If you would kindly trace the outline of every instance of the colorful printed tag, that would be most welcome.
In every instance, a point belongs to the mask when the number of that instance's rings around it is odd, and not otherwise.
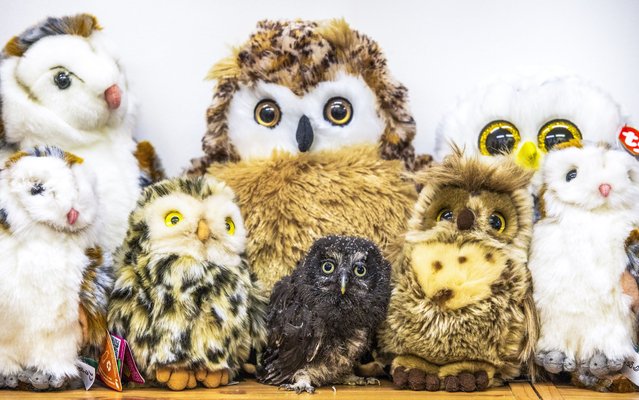
[[[104,384],[117,391],[122,391],[122,385],[119,371],[117,365],[117,360],[112,341],[111,336],[107,331],[107,336],[105,340],[105,348],[100,358],[98,369],[98,375]]]
[[[86,363],[81,360],[77,360],[76,363],[79,373],[85,387],[85,390],[89,390],[92,386],[95,381],[96,376],[95,367],[92,366]]]
[[[636,157],[639,157],[639,130],[636,129],[629,126],[624,126],[621,130],[619,134],[619,140],[623,147],[631,154]]]
[[[131,381],[143,385],[145,381],[138,369],[127,341],[123,338],[113,334],[109,334],[105,344],[105,350],[101,357],[98,374],[101,380],[108,386],[116,390],[121,391],[123,382]]]
[[[144,384],[145,381],[138,369],[127,341],[123,338],[116,335],[112,335],[112,338],[115,338],[119,340],[120,345],[118,357],[118,360],[122,366],[122,368],[120,372],[120,376],[124,378],[125,381],[131,381],[140,384]]]

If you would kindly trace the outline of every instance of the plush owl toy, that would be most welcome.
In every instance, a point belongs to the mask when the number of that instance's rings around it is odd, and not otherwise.
[[[479,154],[489,160],[506,152],[521,166],[535,170],[539,169],[547,152],[560,143],[575,139],[609,143],[616,146],[618,134],[627,121],[619,106],[610,95],[583,78],[564,72],[544,70],[530,70],[525,72],[499,77],[477,88],[458,100],[454,108],[443,118],[436,131],[436,158],[441,159],[452,152],[451,143],[464,147],[468,154]],[[538,191],[540,177],[538,173],[533,180],[533,191]]]
[[[416,196],[414,185],[404,178],[405,169],[423,164],[415,159],[411,142],[415,133],[414,121],[408,109],[406,88],[391,78],[379,46],[368,37],[352,29],[341,19],[324,22],[294,21],[262,21],[247,42],[235,49],[233,55],[215,65],[208,76],[218,80],[213,102],[207,113],[209,130],[202,140],[206,156],[193,162],[191,173],[209,173],[228,183],[237,194],[249,234],[247,252],[252,268],[269,291],[277,281],[291,272],[317,238],[333,234],[368,237],[386,253],[388,243],[404,229]]]
[[[577,144],[549,153],[542,169],[542,218],[535,226],[531,248],[529,266],[534,282],[534,296],[539,312],[541,330],[536,349],[536,362],[552,373],[571,372],[577,384],[601,390],[608,389],[625,360],[635,355],[636,333],[636,316],[632,309],[632,298],[623,292],[623,276],[633,256],[626,248],[631,231],[639,226],[639,163],[624,151],[611,149],[608,145]]]
[[[0,174],[0,280],[0,388],[16,388],[20,381],[36,390],[64,388],[79,377],[76,361],[80,352],[96,359],[106,331],[106,298],[112,287],[109,260],[103,257],[100,249],[92,247],[96,241],[99,202],[94,181],[78,157],[55,148],[47,147],[18,152],[9,158]]]
[[[532,227],[532,201],[527,189],[531,175],[504,157],[499,163],[485,163],[476,157],[463,157],[459,149],[440,164],[428,170],[424,178],[425,186],[418,199],[403,246],[398,250],[401,254],[393,268],[393,288],[387,319],[379,333],[379,345],[381,352],[394,357],[391,368],[394,382],[398,387],[419,390],[475,391],[482,390],[519,376],[523,365],[530,359],[537,334],[536,313],[532,297],[531,278],[526,265]]]
[[[267,300],[262,296],[244,256],[246,233],[233,193],[223,182],[184,178],[162,181],[146,188],[131,216],[127,238],[117,254],[115,270],[116,280],[109,307],[109,328],[115,333],[127,339],[138,364],[148,381],[177,390],[195,387],[199,382],[208,389],[228,384],[248,357],[252,347],[259,350],[265,339],[264,319]]]
[[[11,39],[4,48],[0,62],[0,100],[2,119],[0,123],[0,140],[12,147],[26,148],[36,145],[54,145],[83,157],[86,165],[96,173],[98,194],[106,208],[100,211],[104,219],[104,229],[99,238],[106,251],[111,251],[122,242],[126,232],[126,220],[138,197],[141,185],[162,178],[162,172],[152,146],[147,142],[135,143],[131,136],[134,122],[134,105],[120,61],[105,38],[95,17],[85,14],[75,16],[47,19]]]

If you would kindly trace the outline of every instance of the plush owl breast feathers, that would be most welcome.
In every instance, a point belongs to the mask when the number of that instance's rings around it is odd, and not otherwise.
[[[273,149],[294,152],[317,151],[352,144],[379,144],[382,157],[386,159],[402,159],[409,168],[415,167],[414,149],[411,143],[415,133],[415,124],[408,107],[406,88],[392,79],[379,45],[367,36],[352,29],[342,19],[322,22],[304,21],[265,21],[259,23],[248,41],[236,48],[231,56],[214,65],[207,77],[217,80],[213,103],[207,111],[208,130],[203,139],[204,158],[193,160],[191,173],[204,173],[211,162],[237,161],[255,157],[269,157]]]
[[[116,281],[109,308],[109,328],[128,340],[141,370],[151,382],[177,390],[194,387],[199,383],[210,388],[228,384],[248,357],[252,347],[259,350],[264,340],[264,315],[266,304],[244,258],[246,231],[232,191],[223,183],[215,180],[177,178],[160,182],[145,189],[135,210],[131,215],[127,237],[116,258]]]
[[[532,201],[526,189],[531,175],[506,158],[492,165],[472,156],[464,157],[459,149],[440,165],[430,168],[423,176],[424,187],[417,202],[404,242],[397,251],[402,253],[394,267],[394,286],[387,318],[380,331],[379,339],[381,351],[395,356],[392,366],[393,379],[398,386],[415,390],[471,391],[484,389],[520,375],[522,365],[530,358],[537,331],[536,316],[533,302],[530,276],[526,266],[528,249],[532,227]]]

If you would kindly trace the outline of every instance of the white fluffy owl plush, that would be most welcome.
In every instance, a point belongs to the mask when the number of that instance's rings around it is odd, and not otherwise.
[[[515,159],[519,165],[537,170],[542,164],[545,156],[555,145],[573,139],[607,143],[616,146],[617,137],[626,120],[619,106],[611,96],[587,80],[567,72],[552,70],[532,69],[524,72],[496,77],[474,89],[458,100],[453,109],[444,116],[436,131],[435,155],[440,161],[446,155],[452,153],[451,142],[463,148],[470,154],[481,154],[488,159],[506,153]],[[539,187],[539,173],[532,180],[533,191]]]
[[[594,387],[600,384],[600,379],[613,375],[621,369],[624,360],[635,354],[636,332],[636,320],[631,308],[631,297],[624,293],[621,281],[629,262],[625,244],[633,229],[639,226],[639,163],[623,150],[612,150],[610,146],[585,144],[563,148],[549,152],[542,168],[541,218],[534,228],[529,260],[529,268],[533,276],[534,297],[539,313],[541,330],[536,349],[536,361],[551,373],[572,372],[581,384]]]
[[[99,205],[94,177],[78,157],[55,148],[48,147],[18,152],[9,158],[0,174],[0,288],[0,387],[16,388],[19,380],[36,389],[60,388],[78,376],[76,361],[80,352],[88,349],[95,358],[95,348],[103,343],[106,327],[106,296],[113,284],[100,249],[93,247],[99,227]]]
[[[2,119],[0,126],[0,138],[10,146],[28,148],[37,145],[54,145],[85,158],[87,166],[94,170],[98,181],[98,195],[107,205],[103,211],[105,226],[101,236],[101,244],[109,251],[121,243],[126,233],[128,213],[134,208],[140,189],[140,184],[161,179],[161,170],[155,158],[153,149],[147,141],[136,144],[132,137],[134,107],[123,69],[116,54],[104,37],[95,17],[85,14],[69,17],[49,18],[11,39],[4,48],[0,65],[0,92]]]

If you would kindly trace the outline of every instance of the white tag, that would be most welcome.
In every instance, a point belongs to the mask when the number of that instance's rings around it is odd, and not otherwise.
[[[635,353],[634,357],[625,361],[622,370],[621,369],[622,374],[635,384],[639,386],[639,354]]]
[[[95,368],[87,364],[80,360],[77,360],[76,363],[79,373],[85,387],[85,390],[89,390],[92,386],[95,380],[96,376],[95,372]]]

